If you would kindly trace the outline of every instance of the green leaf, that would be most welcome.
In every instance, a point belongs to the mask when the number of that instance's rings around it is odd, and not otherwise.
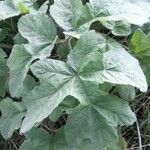
[[[21,18],[18,23],[18,29],[20,34],[30,42],[28,43],[34,43],[34,45],[43,46],[45,47],[50,45],[55,41],[57,33],[57,30],[54,23],[51,18],[50,18],[46,15],[42,14],[38,14],[32,15],[33,14],[29,14],[22,17]]]
[[[27,94],[28,96],[28,94],[34,87],[35,85],[36,87],[36,83],[34,78],[29,75],[27,75],[25,79],[23,84],[23,88],[22,97],[25,97]]]
[[[76,45],[73,50],[69,53],[67,63],[73,68],[77,71],[79,75],[83,80],[94,81],[101,83],[108,82],[116,84],[130,85],[138,88],[142,91],[145,92],[147,89],[147,85],[146,80],[138,61],[133,57],[120,45],[117,42],[109,40],[107,43],[109,44],[104,43],[103,37],[98,39],[98,35],[94,34],[95,33],[92,31],[85,34],[78,40]],[[92,41],[88,44],[87,41]]]
[[[149,44],[150,40],[150,34],[146,35],[141,29],[138,29],[133,35],[130,43],[131,49],[134,53],[138,54],[139,56],[145,54],[143,53],[149,52],[150,46],[150,42]]]
[[[0,42],[4,40],[7,36],[8,30],[6,28],[2,28],[2,30],[0,27]]]
[[[3,137],[6,139],[10,138],[15,130],[20,128],[20,127],[22,120],[22,119],[25,115],[26,111],[24,104],[21,102],[14,102],[10,99],[9,98],[2,100],[0,104],[0,109],[2,113],[2,116],[0,120],[0,131]]]
[[[121,126],[126,125],[126,126],[131,125],[136,121],[136,119],[135,115],[131,110],[127,102],[115,96],[110,95],[112,96],[106,95],[108,96],[99,96],[95,98],[97,101],[92,102],[92,106],[104,117],[106,118],[106,120],[114,126],[121,125]]]
[[[34,88],[24,100],[25,104],[26,104],[28,113],[22,124],[21,132],[25,132],[31,129],[35,123],[40,122],[50,114],[53,112],[53,111],[63,100],[69,94],[71,90],[70,87],[72,87],[73,81],[73,73],[71,73],[68,67],[70,67],[68,65],[62,62],[56,60],[52,60],[44,59],[46,60],[36,62],[32,67],[32,70],[34,70],[34,74],[39,78],[42,79],[41,82],[40,86]]]
[[[95,146],[91,144],[92,143],[88,140],[86,140],[83,142],[77,147],[72,147],[68,146],[65,140],[64,128],[59,129],[56,133],[51,133],[51,135],[50,135],[42,129],[35,128],[30,131],[30,132],[26,134],[26,139],[21,146],[19,150],[25,150],[29,149],[36,150],[54,150],[89,150],[93,149],[95,150],[99,150],[99,148],[95,148]],[[103,150],[105,149],[100,149]]]
[[[32,53],[27,49],[27,45],[15,45],[13,48],[10,56],[7,63],[9,68],[10,68],[10,73],[9,88],[10,92],[13,97],[17,97],[21,95],[23,88],[23,82],[25,78],[29,68],[32,61]]]
[[[107,0],[103,1],[99,0],[90,0],[90,2],[83,5],[80,0],[74,0],[73,2],[70,0],[62,1],[64,0],[55,0],[53,5],[51,6],[50,11],[51,15],[59,26],[63,28],[65,30],[65,34],[73,36],[79,38],[81,34],[88,30],[89,30],[91,24],[96,21],[100,21],[105,27],[111,30],[114,35],[125,36],[129,35],[131,33],[130,28],[130,24],[133,24],[141,26],[145,23],[149,21],[149,19],[141,8],[136,5],[133,4],[128,1],[120,0],[122,1],[116,0],[111,0],[113,1]]]
[[[127,0],[111,0],[113,1],[108,0],[104,1],[100,0],[90,0],[92,7],[92,8],[95,12],[95,14],[103,14],[101,13],[106,12],[108,13],[110,17],[109,19],[112,20],[121,20],[125,19],[126,20],[131,24],[133,24],[141,26],[145,23],[149,21],[149,19],[146,15],[144,11],[139,7],[138,6],[133,4]]]
[[[149,86],[150,84],[150,65],[144,62],[144,60],[139,59],[139,60],[141,64],[141,66],[143,70],[147,80]]]
[[[30,13],[34,14],[39,13],[46,13],[45,9],[44,11],[43,8],[46,9],[47,9],[47,6],[45,4],[47,3],[42,4],[44,5],[40,7],[42,8],[35,8],[34,5],[36,1],[30,0],[4,0],[0,1],[0,9],[1,11],[0,16],[0,20],[4,20],[9,18],[17,16],[21,14],[26,14]]]
[[[80,14],[80,7],[82,7],[82,4],[80,0],[71,1],[69,0],[64,1],[62,0],[55,0],[54,6],[53,4],[50,9],[51,13],[52,16],[59,25],[65,30],[71,30],[73,28],[73,24],[72,26],[71,21],[74,20],[72,19],[76,17],[79,11]],[[77,11],[78,8],[78,12]],[[68,17],[65,17],[66,16]]]
[[[50,120],[54,121],[54,122],[58,120],[61,115],[65,113],[70,114],[74,108],[76,108],[79,104],[79,102],[74,97],[70,96],[69,96],[65,98],[61,104],[60,102],[60,104],[49,116]]]
[[[91,105],[84,107],[80,107],[73,111],[73,112],[69,117],[67,123],[65,127],[65,135],[67,143],[72,147],[75,146],[73,147],[80,145],[83,141],[87,139],[91,141],[92,145],[95,145],[95,148],[105,148],[107,144],[108,145],[115,143],[117,143],[118,137],[116,128],[111,125],[111,123],[108,123],[104,117],[102,117],[100,113]]]
[[[7,67],[5,58],[6,56],[5,52],[0,48],[0,96],[3,97],[5,96],[7,83],[9,78],[9,68]]]
[[[56,29],[55,25],[51,19],[50,19],[45,15],[26,15],[20,19],[19,24],[18,24],[21,35],[29,40],[30,44],[19,45],[15,45],[8,60],[8,65],[10,69],[10,77],[9,86],[10,92],[13,97],[18,97],[21,95],[23,87],[23,83],[30,66],[32,62],[36,59],[42,59],[47,57],[50,56],[52,50],[54,46],[56,39]],[[39,22],[41,23],[36,23]],[[13,86],[16,85],[15,87]]]
[[[89,105],[85,106],[81,106],[77,108],[73,111],[71,115],[69,115],[65,129],[66,140],[69,146],[76,146],[80,144],[83,140],[88,139],[92,142],[92,144],[98,147],[106,147],[106,145],[109,145],[117,143],[118,138],[116,129],[117,125],[131,125],[136,119],[135,115],[134,114],[130,109],[127,102],[124,101],[120,99],[115,96],[110,96],[106,95],[108,96],[100,96],[95,98],[96,101],[90,103]],[[73,140],[75,142],[70,142]]]
[[[150,34],[146,35],[142,30],[138,29],[134,34],[132,37],[130,44],[131,48],[131,49],[138,57],[142,59],[145,63],[150,64],[149,58],[150,56],[150,42],[149,44],[150,40]]]
[[[13,39],[15,44],[21,45],[22,44],[27,44],[29,42],[24,38],[22,37],[20,33],[17,33],[14,37]]]
[[[131,101],[135,99],[136,93],[135,92],[135,88],[131,86],[125,85],[126,86],[122,85],[117,85],[115,91],[118,92],[121,98],[127,101]]]
[[[19,150],[31,150],[29,149],[36,150],[49,150],[50,148],[50,137],[47,132],[46,132],[42,129],[35,128],[33,129],[28,133],[26,135],[26,139],[21,146]]]
[[[21,129],[21,132],[26,132],[32,128],[34,124],[40,122],[54,111],[63,100],[66,97],[70,95],[74,97],[79,100],[79,102],[86,106],[90,101],[95,101],[95,97],[98,95],[104,93],[99,90],[99,83],[108,82],[117,84],[130,85],[140,88],[141,91],[146,91],[147,87],[145,77],[136,59],[135,59],[122,48],[114,43],[109,44],[106,49],[112,49],[105,52],[105,48],[104,38],[98,36],[94,31],[90,31],[85,34],[78,40],[76,45],[73,50],[69,54],[67,63],[56,60],[50,59],[46,59],[38,61],[31,66],[31,69],[35,76],[40,79],[40,86],[36,87],[30,92],[28,96],[23,99],[27,108],[27,115],[23,122]],[[132,62],[132,66],[130,65]],[[128,122],[132,122],[131,120]]]
[[[108,147],[108,150],[127,150],[127,143],[123,137],[121,137],[120,136],[119,141],[116,145],[112,145]]]
[[[68,43],[63,43],[61,44],[60,44],[57,50],[57,54],[59,58],[59,60],[64,60],[64,62],[67,58],[67,56],[70,50],[69,45]]]
[[[4,1],[0,1],[0,8],[1,12],[0,16],[0,20],[4,20],[11,17],[18,16],[20,14],[24,13],[28,13],[29,12],[29,8],[32,7],[33,3],[31,0],[6,0]],[[27,11],[28,8],[28,12],[26,11],[25,11],[25,7]],[[24,5],[24,9],[23,7]]]
[[[0,1],[0,8],[1,12],[0,16],[0,20],[4,20],[11,17],[18,16],[19,15],[19,11],[16,10],[16,7],[14,1],[10,0],[6,0],[4,1]]]
[[[18,9],[21,13],[22,14],[28,14],[29,13],[29,9],[27,8],[23,2],[20,2],[18,5]]]
[[[149,74],[150,62],[150,34],[146,35],[142,30],[138,29],[134,34],[131,39],[130,43],[130,47],[131,51],[133,51],[136,56],[138,57],[144,72],[145,72],[148,82],[150,83],[150,78],[149,80],[150,72]]]

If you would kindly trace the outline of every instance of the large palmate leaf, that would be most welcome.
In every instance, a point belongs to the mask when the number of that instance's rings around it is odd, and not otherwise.
[[[5,58],[6,56],[5,52],[0,48],[0,97],[4,97],[6,92],[6,88],[9,76],[9,68],[7,67]]]
[[[65,132],[66,138],[68,145],[73,146],[79,145],[83,140],[88,139],[90,140],[92,144],[96,147],[104,147],[107,145],[109,145],[117,143],[117,133],[116,128],[115,128],[117,124],[123,125],[127,125],[131,124],[136,120],[135,116],[128,106],[128,103],[114,96],[100,96],[95,98],[98,100],[93,102],[87,106],[83,106],[79,107],[73,111],[71,115],[70,114],[65,127]],[[75,142],[70,142],[73,140]]]
[[[136,59],[135,59],[130,55],[120,46],[115,45],[115,47],[112,46],[113,44],[108,45],[103,43],[104,39],[93,31],[91,31],[86,33],[78,40],[76,45],[73,50],[69,53],[67,63],[56,60],[50,59],[46,59],[38,61],[31,66],[31,69],[35,76],[40,79],[41,85],[34,88],[34,90],[30,92],[28,96],[23,99],[27,108],[28,112],[26,117],[23,122],[21,132],[25,132],[29,130],[33,127],[35,123],[40,122],[50,114],[51,114],[58,105],[62,102],[65,97],[69,95],[73,96],[79,100],[79,102],[85,105],[91,101],[94,101],[96,96],[101,93],[98,86],[99,83],[108,82],[118,84],[131,85],[141,89],[141,91],[146,91],[147,87],[146,81],[142,71]],[[120,55],[125,53],[127,55],[125,63],[122,59],[124,56]],[[105,56],[109,54],[109,60],[105,61]],[[126,63],[131,61],[133,65],[131,66]],[[121,51],[120,53],[115,53],[116,47],[118,52]],[[110,48],[112,50],[105,51]],[[86,42],[90,40],[90,43]],[[112,55],[114,51],[115,55]]]
[[[54,19],[58,24],[60,26],[65,30],[68,31],[64,33],[77,37],[78,37],[89,28],[92,23],[96,21],[100,21],[105,27],[111,30],[113,34],[123,36],[129,35],[131,31],[130,30],[130,25],[128,24],[133,24],[142,26],[145,23],[149,21],[148,17],[141,8],[136,5],[133,4],[126,0],[116,0],[108,0],[104,1],[100,0],[90,0],[90,2],[83,6],[83,5],[80,0],[73,0],[75,1],[67,0],[55,0],[53,5],[51,6],[50,10],[51,14]]]
[[[10,99],[8,98],[1,101],[0,105],[0,109],[2,113],[2,117],[0,119],[0,131],[4,138],[7,139],[11,137],[14,131],[14,130],[19,129],[22,121],[22,119],[25,115],[26,111],[24,104],[21,102],[14,102]]]
[[[11,54],[8,60],[8,65],[10,69],[10,76],[9,87],[11,94],[13,97],[17,97],[21,94],[23,87],[23,82],[25,78],[29,68],[32,62],[36,59],[42,59],[47,57],[50,56],[52,50],[54,46],[56,39],[56,28],[52,20],[50,19],[45,15],[26,15],[20,19],[19,24],[18,23],[20,33],[26,38],[27,38],[30,43],[29,44],[19,45],[15,45],[12,50]],[[25,22],[21,19],[24,18]],[[13,86],[17,84],[17,86]]]

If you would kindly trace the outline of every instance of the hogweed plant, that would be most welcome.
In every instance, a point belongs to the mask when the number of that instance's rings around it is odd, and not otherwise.
[[[150,81],[150,36],[149,31],[150,3],[146,2],[122,0],[91,0],[87,1],[81,0],[62,0],[46,1],[30,0],[6,0],[0,2],[0,95],[1,99],[0,106],[1,113],[0,126],[1,135],[6,139],[10,139],[16,129],[26,137],[23,143],[19,149],[24,150],[119,150],[127,148],[125,141],[121,135],[120,130],[122,126],[131,126],[137,119],[135,113],[130,109],[129,102],[135,99],[136,91],[146,92]],[[42,126],[43,120],[47,120],[47,128],[59,120],[62,116],[65,120],[64,124],[53,130],[47,130]]]

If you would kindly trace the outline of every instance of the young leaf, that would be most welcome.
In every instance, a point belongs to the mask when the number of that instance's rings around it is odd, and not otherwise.
[[[142,30],[138,29],[134,34],[132,37],[130,44],[131,48],[132,51],[145,62],[145,63],[150,64],[149,58],[150,56],[150,32],[147,36]]]
[[[29,13],[29,9],[27,8],[23,2],[21,2],[18,4],[18,8],[22,15],[23,14],[28,14]]]
[[[0,120],[0,131],[2,135],[5,139],[7,139],[11,137],[14,131],[14,130],[19,129],[22,121],[22,119],[25,115],[26,111],[24,104],[21,102],[14,102],[10,99],[8,98],[3,100],[2,100],[0,104],[0,109],[2,113],[2,116]]]
[[[136,56],[138,57],[143,69],[146,74],[148,82],[150,83],[150,78],[149,80],[150,72],[149,74],[150,64],[150,32],[147,36],[142,30],[138,29],[134,34],[131,39],[130,43],[130,47],[131,51],[133,51]]]

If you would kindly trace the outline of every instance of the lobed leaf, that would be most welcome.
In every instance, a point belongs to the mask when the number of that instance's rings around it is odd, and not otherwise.
[[[81,104],[86,105],[91,102],[95,100],[101,93],[98,86],[99,83],[108,82],[118,84],[131,85],[136,87],[145,92],[147,88],[145,77],[136,59],[135,59],[123,49],[120,45],[116,45],[113,47],[114,42],[109,45],[110,50],[104,52],[104,45],[101,40],[102,38],[97,35],[94,31],[91,31],[86,33],[78,40],[76,45],[73,50],[69,54],[67,63],[56,60],[50,59],[46,59],[38,61],[31,66],[31,69],[35,76],[40,79],[41,83],[39,87],[34,88],[28,96],[24,98],[25,105],[27,106],[27,115],[23,122],[21,129],[21,132],[26,132],[32,128],[34,124],[40,122],[54,111],[57,106],[62,102],[64,98],[70,95],[78,99]],[[115,121],[118,124],[132,123],[133,117],[127,121],[119,123],[116,119]],[[122,110],[122,105],[124,104],[119,105],[119,101],[115,103],[118,104],[120,109]],[[131,61],[133,66],[126,64]],[[87,43],[88,40],[90,40],[91,44]],[[95,41],[101,44],[96,45]],[[111,54],[116,50],[115,55]],[[123,57],[127,57],[126,60],[122,59]],[[94,39],[99,37],[98,41]],[[102,57],[106,57],[107,61]],[[109,54],[108,58],[105,56]],[[134,65],[136,66],[136,70],[134,71],[135,68]],[[123,69],[126,67],[126,70]],[[126,110],[128,110],[125,106]],[[121,51],[121,53],[118,52]]]

